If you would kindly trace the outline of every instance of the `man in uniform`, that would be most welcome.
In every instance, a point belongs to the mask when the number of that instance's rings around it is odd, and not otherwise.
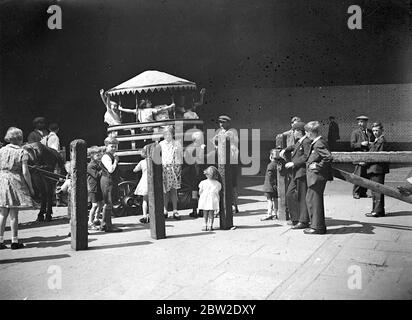
[[[358,121],[358,128],[351,132],[350,144],[352,151],[360,151],[364,152],[369,151],[369,147],[371,143],[375,140],[371,130],[367,128],[368,121],[369,117],[362,115],[356,118]],[[355,167],[354,174],[367,179],[367,168],[366,163],[362,162],[355,162]],[[367,189],[357,185],[353,185],[353,198],[358,199],[362,197],[367,197]]]
[[[232,171],[233,202],[233,206],[234,208],[233,213],[239,213],[238,204],[238,177],[240,169],[239,162],[239,138],[236,130],[231,127],[231,118],[226,115],[220,115],[218,118],[219,128],[216,132],[216,135],[212,139],[213,144],[214,142],[216,149],[220,142],[225,144],[226,138],[230,138],[230,157],[229,161]]]

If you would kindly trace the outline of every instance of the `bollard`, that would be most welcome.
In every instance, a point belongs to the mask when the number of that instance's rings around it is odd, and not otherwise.
[[[150,221],[151,238],[155,239],[166,239],[164,210],[163,185],[163,173],[160,152],[160,147],[158,143],[153,143],[146,146],[147,150],[147,159],[146,157],[147,165],[148,187],[148,206]]]
[[[85,141],[79,139],[71,142],[70,147],[70,152],[71,166],[70,170],[71,182],[71,187],[69,207],[71,226],[71,248],[76,251],[81,250],[86,250],[88,247],[88,222],[87,199],[87,146]]]
[[[218,144],[218,170],[221,177],[221,181],[222,187],[220,194],[220,210],[219,214],[220,224],[220,229],[227,230],[233,227],[233,214],[232,209],[233,197],[232,174],[234,174],[232,171],[232,167],[230,163],[230,139],[226,138],[225,142],[219,141]]]

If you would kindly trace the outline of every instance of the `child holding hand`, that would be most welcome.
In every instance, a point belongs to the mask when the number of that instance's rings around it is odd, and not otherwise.
[[[220,200],[219,193],[222,187],[218,179],[219,174],[217,169],[213,166],[209,166],[204,172],[207,179],[204,180],[199,183],[199,196],[198,209],[203,211],[204,222],[205,224],[201,231],[213,230],[213,226],[214,216],[215,211],[219,211],[219,204]]]

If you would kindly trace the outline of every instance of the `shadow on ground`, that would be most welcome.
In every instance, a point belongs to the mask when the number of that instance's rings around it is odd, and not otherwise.
[[[22,263],[26,262],[30,262],[48,260],[50,260],[59,259],[72,257],[70,255],[66,254],[60,254],[58,255],[49,255],[45,256],[29,257],[22,258],[8,259],[0,260],[0,264],[4,264],[17,263],[22,262]]]
[[[68,224],[69,222],[69,218],[65,216],[61,216],[59,217],[53,218],[52,221],[48,222],[41,222],[33,221],[19,224],[19,230],[28,229],[39,227],[43,227],[54,226],[64,224]],[[10,231],[10,226],[8,226],[7,228],[6,226],[6,231]]]
[[[136,246],[152,244],[152,242],[148,241],[142,241],[140,242],[123,243],[117,244],[108,245],[94,246],[89,246],[88,249],[89,250],[111,249],[116,248],[120,248]],[[89,241],[90,243],[90,240]]]

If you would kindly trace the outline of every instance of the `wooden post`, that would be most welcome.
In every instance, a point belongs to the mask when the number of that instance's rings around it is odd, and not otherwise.
[[[412,151],[381,151],[377,152],[332,152],[333,162],[340,163],[365,162],[370,163],[412,163]]]
[[[408,203],[412,203],[412,196],[405,196],[401,194],[398,190],[370,180],[361,177],[338,169],[333,169],[333,173],[336,178],[347,181],[347,182],[358,185],[376,192],[381,193],[386,195]]]
[[[88,247],[88,222],[87,199],[87,146],[85,141],[79,139],[71,142],[70,147],[70,152],[71,166],[70,171],[71,175],[71,187],[69,207],[71,218],[71,248],[76,251],[81,250],[86,250]]]
[[[234,174],[231,167],[230,162],[230,139],[228,138],[224,141],[218,140],[218,170],[221,177],[222,188],[220,194],[220,209],[219,213],[220,225],[220,229],[227,230],[233,227],[233,214],[232,209],[233,197],[232,174]]]
[[[163,185],[163,174],[161,160],[160,147],[158,143],[153,143],[146,146],[147,150],[147,159],[148,191],[148,206],[150,221],[151,238],[155,239],[166,239],[164,210]]]
[[[286,207],[286,202],[287,174],[285,166],[285,160],[279,156],[280,149],[284,149],[286,145],[285,136],[282,134],[278,134],[276,137],[276,147],[278,150],[276,157],[278,163],[277,170],[277,175],[278,197],[278,216],[279,220],[284,220],[285,222],[288,218]]]

